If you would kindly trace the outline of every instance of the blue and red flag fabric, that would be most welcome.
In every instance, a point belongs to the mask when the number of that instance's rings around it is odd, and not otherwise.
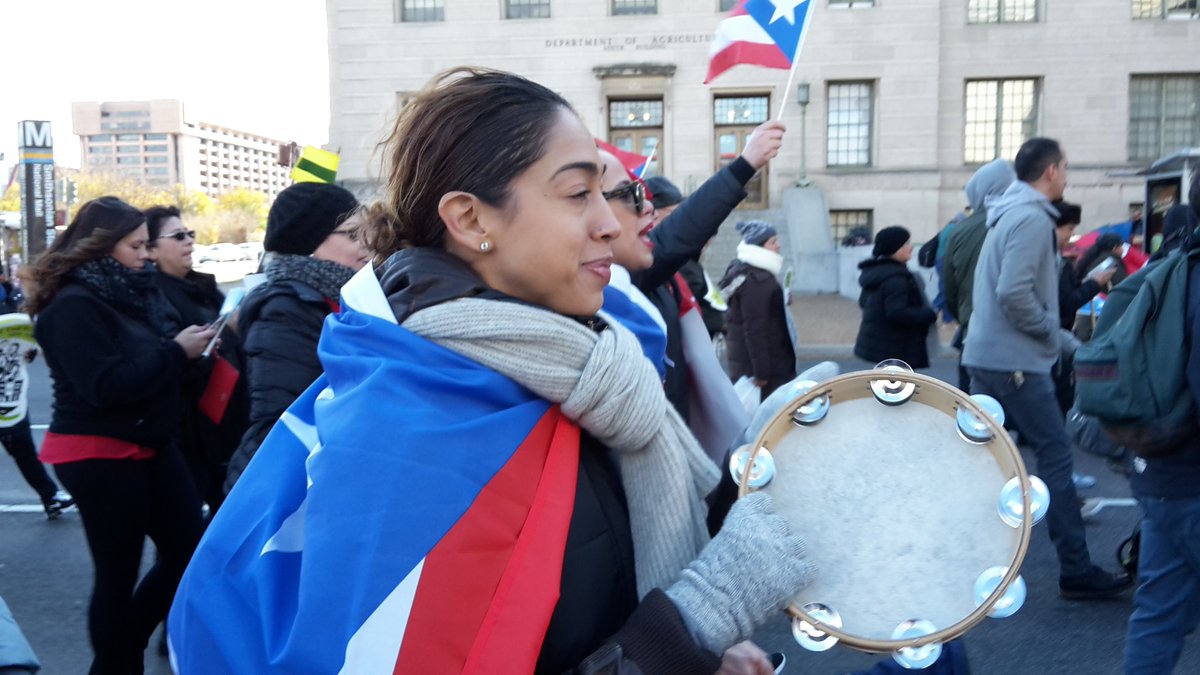
[[[579,431],[555,406],[499,374],[399,327],[369,266],[343,289],[341,313],[327,319],[318,352],[326,372],[285,412],[208,528],[181,582],[167,623],[172,667],[181,675],[228,673],[443,673],[532,672],[559,592],[563,553],[576,490]]]
[[[611,144],[598,139],[594,139],[597,147],[614,155],[626,169],[634,180],[639,180],[651,158],[647,156],[642,155],[621,149]]]
[[[704,82],[709,83],[722,73],[739,64],[754,65],[770,68],[791,69],[798,56],[810,21],[812,0],[741,0],[718,25],[710,51],[708,72]]]

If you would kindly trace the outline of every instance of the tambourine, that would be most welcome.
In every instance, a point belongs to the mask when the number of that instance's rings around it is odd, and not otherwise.
[[[821,652],[839,643],[865,652],[890,653],[908,668],[924,668],[937,660],[943,643],[959,636],[986,617],[1009,617],[1023,604],[1027,587],[1018,573],[1027,551],[1031,528],[1047,511],[1050,496],[1043,482],[1028,475],[1018,450],[1003,427],[1003,411],[995,400],[985,396],[971,397],[938,380],[894,366],[845,374],[821,383],[798,383],[802,392],[770,419],[753,443],[732,453],[729,467],[740,486],[739,497],[758,490],[772,494],[775,510],[809,541],[808,557],[819,567],[816,580],[794,597],[787,610],[792,617],[794,638],[804,648]]]

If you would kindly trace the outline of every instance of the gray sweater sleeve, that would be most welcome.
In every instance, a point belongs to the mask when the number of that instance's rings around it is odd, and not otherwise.
[[[1050,340],[1057,332],[1058,319],[1038,297],[1035,288],[1041,266],[1047,263],[1046,258],[1053,256],[1053,250],[1047,247],[1046,235],[1035,218],[1026,218],[1009,231],[997,281],[996,296],[1001,311],[1014,328],[1040,341]]]

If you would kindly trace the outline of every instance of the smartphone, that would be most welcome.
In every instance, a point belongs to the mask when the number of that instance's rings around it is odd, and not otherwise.
[[[1097,265],[1096,269],[1103,271],[1107,271],[1115,266],[1117,261],[1112,257],[1108,257],[1098,265]]]

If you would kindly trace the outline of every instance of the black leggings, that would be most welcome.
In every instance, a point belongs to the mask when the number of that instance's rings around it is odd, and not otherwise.
[[[27,417],[12,427],[0,429],[0,442],[15,461],[26,482],[37,492],[44,505],[55,497],[58,487],[50,477],[38,458]]]
[[[94,675],[142,673],[144,648],[157,625],[165,619],[180,579],[202,532],[200,503],[196,488],[178,451],[161,451],[148,460],[118,460],[92,459],[56,465],[55,470],[60,480],[76,499],[95,567],[95,583],[89,610],[89,632],[95,656],[90,672]],[[150,536],[157,548],[157,561],[139,583],[138,577],[145,537]]]

